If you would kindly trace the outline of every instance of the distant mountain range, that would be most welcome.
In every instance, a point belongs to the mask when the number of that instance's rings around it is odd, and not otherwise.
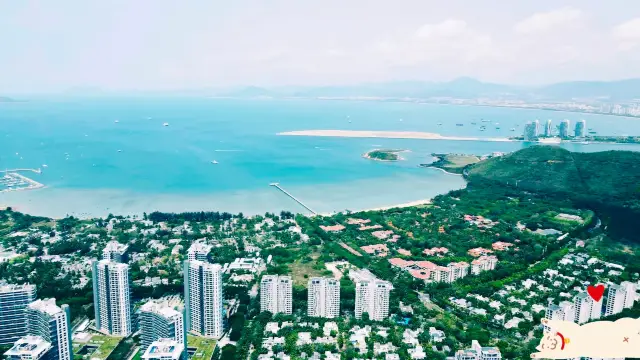
[[[561,100],[566,101],[574,99],[609,100],[625,101],[635,99],[640,99],[640,79],[633,79],[607,82],[603,81],[583,81],[558,83],[544,86],[517,86],[482,82],[472,78],[461,78],[448,82],[390,82],[343,86],[307,87],[280,87],[268,88],[252,86],[233,90],[224,91],[214,94],[219,96],[240,97],[380,97],[401,98],[405,97],[414,98],[450,97],[466,99],[487,97],[492,98],[534,100]]]
[[[17,101],[13,99],[8,97],[4,97],[0,96],[0,103],[3,102],[14,102]]]

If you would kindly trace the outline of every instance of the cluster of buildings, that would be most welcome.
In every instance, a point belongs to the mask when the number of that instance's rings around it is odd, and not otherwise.
[[[465,277],[470,273],[476,275],[483,271],[494,270],[498,261],[497,257],[492,256],[482,256],[472,261],[471,265],[466,262],[454,262],[450,263],[446,266],[441,266],[429,261],[410,261],[399,258],[388,259],[391,265],[406,271],[415,278],[429,282],[440,282],[451,283],[461,278]]]
[[[558,304],[549,304],[546,311],[546,318],[553,320],[571,321],[580,324],[599,319],[602,315],[607,316],[618,314],[624,310],[633,307],[636,299],[637,284],[625,281],[620,284],[609,284],[608,289],[606,303],[603,312],[603,299],[596,301],[586,293],[582,292],[576,295],[573,302],[563,301]]]
[[[540,129],[540,124],[539,120],[530,121],[525,124],[524,131],[524,141],[534,141],[541,137],[549,138],[553,136],[552,131],[552,122],[550,118],[546,123],[544,129],[544,133]],[[571,138],[570,129],[570,121],[567,119],[563,119],[558,127],[558,137],[561,139],[566,139]],[[587,135],[586,120],[580,120],[575,123],[573,138],[583,138]]]
[[[46,360],[71,360],[73,356],[71,340],[70,314],[68,305],[56,306],[56,299],[36,299],[36,290],[33,284],[16,285],[4,283],[0,285],[0,345],[13,345],[4,355],[11,360],[17,359]]]
[[[355,284],[355,316],[359,319],[367,312],[370,319],[378,321],[386,319],[389,315],[389,305],[390,293],[393,287],[390,282],[379,279],[367,270],[349,270],[349,277]],[[340,283],[337,279],[322,277],[313,277],[308,280],[308,291],[307,314],[312,317],[337,318],[340,314]],[[268,311],[272,313],[292,314],[292,280],[290,276],[274,275],[264,275],[260,283],[260,303],[261,311]]]

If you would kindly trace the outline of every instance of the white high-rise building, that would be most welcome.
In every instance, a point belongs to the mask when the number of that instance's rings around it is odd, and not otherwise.
[[[356,297],[355,298],[355,318],[360,319],[365,312],[369,314],[369,318],[377,321],[381,321],[387,318],[389,314],[389,305],[390,291],[394,288],[390,282],[378,279],[369,270],[350,270],[349,276],[355,284]]]
[[[186,325],[187,330],[204,337],[219,338],[223,335],[225,316],[225,311],[223,301],[223,293],[222,266],[218,264],[212,264],[201,261],[184,261],[184,288],[185,294],[184,294],[186,313]]]
[[[72,360],[73,356],[73,351],[71,341],[70,314],[68,305],[57,306],[54,298],[49,299],[38,300],[30,304],[27,309],[27,335],[39,337],[51,344],[51,349],[48,354],[47,360]]]
[[[551,137],[552,135],[552,120],[550,119],[548,119],[546,123],[544,135],[546,136],[544,137]]]
[[[118,241],[110,241],[103,250],[102,255],[102,260],[108,260],[121,263],[128,263],[127,253],[128,249],[128,245],[119,243]]]
[[[591,320],[599,319],[601,317],[602,305],[602,299],[596,302],[587,293],[583,292],[575,296],[574,300],[575,316],[575,322],[579,324],[583,324]]]
[[[607,316],[619,313],[626,308],[631,308],[633,305],[635,300],[636,284],[626,281],[619,285],[613,284],[609,286],[607,301],[605,312],[605,316]]]
[[[308,316],[314,317],[333,318],[339,317],[340,309],[340,282],[334,278],[314,277],[308,281]]]
[[[580,121],[576,122],[575,129],[575,137],[584,137],[586,132],[586,121],[584,120],[578,120]]]
[[[20,285],[9,284],[5,282],[0,282],[0,345],[9,345],[13,344],[20,338],[26,335],[27,327],[25,316],[27,305],[36,300],[36,289],[35,285],[26,284]]]
[[[130,299],[130,288],[129,265],[108,260],[102,260],[93,262],[93,288],[96,328],[101,331],[110,335],[123,336],[129,336],[132,332],[132,309]]]
[[[184,309],[180,300],[176,299],[166,299],[151,300],[140,307],[139,318],[141,351],[145,352],[152,343],[161,339],[172,339],[186,347],[186,325],[184,319]]]
[[[261,312],[268,311],[273,314],[282,313],[292,315],[292,280],[290,276],[266,275],[262,277],[260,285],[260,298]]]
[[[576,309],[574,304],[567,301],[563,301],[558,305],[553,304],[549,304],[546,311],[545,317],[550,320],[555,320],[575,322],[576,314]],[[545,331],[549,331],[549,327],[545,326]]]
[[[208,256],[213,246],[202,243],[194,243],[188,248],[187,255],[188,261],[195,261],[195,260],[204,262],[208,262]]]

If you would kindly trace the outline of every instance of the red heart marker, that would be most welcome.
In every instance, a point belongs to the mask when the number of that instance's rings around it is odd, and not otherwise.
[[[593,300],[597,302],[601,300],[603,296],[605,288],[604,285],[600,284],[596,286],[591,285],[587,287],[587,291]]]

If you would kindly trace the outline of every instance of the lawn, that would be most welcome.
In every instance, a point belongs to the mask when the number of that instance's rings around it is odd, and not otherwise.
[[[210,360],[213,354],[216,344],[216,340],[199,337],[198,336],[188,335],[187,341],[188,343],[188,348],[196,348],[194,355],[189,359],[193,360]]]
[[[313,267],[317,264],[318,253],[315,253],[308,256],[313,260],[305,262],[305,259],[299,259],[289,265],[290,270],[294,285],[297,285],[307,287],[308,279],[309,278],[317,276],[325,276],[329,271],[323,267],[319,269]],[[331,276],[334,274],[330,274],[327,276]]]
[[[77,346],[74,346],[74,352],[76,353],[80,351],[84,345],[94,345],[98,347],[93,353],[89,354],[88,358],[93,359],[97,359],[102,360],[106,359],[117,346],[123,338],[118,337],[114,337],[103,335],[93,335],[91,339],[86,343],[77,343]]]

